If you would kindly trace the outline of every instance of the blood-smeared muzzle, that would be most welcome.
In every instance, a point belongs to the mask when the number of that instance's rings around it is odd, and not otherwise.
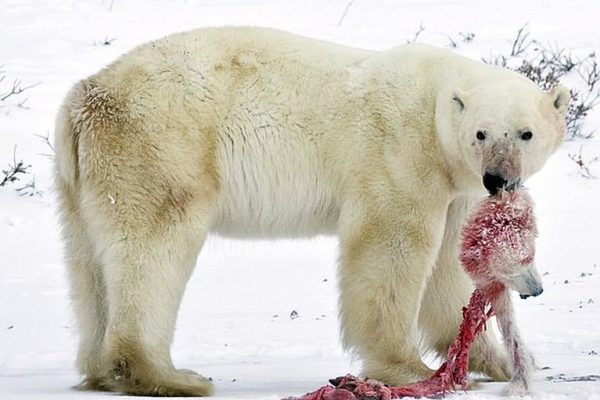
[[[501,190],[511,191],[519,187],[521,180],[521,152],[509,139],[498,141],[489,147],[488,151],[484,151],[482,183],[490,195],[494,196]]]

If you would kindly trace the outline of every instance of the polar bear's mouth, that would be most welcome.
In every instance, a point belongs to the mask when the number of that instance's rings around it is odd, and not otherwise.
[[[483,184],[487,191],[493,196],[497,194],[499,190],[506,186],[508,182],[505,178],[500,175],[486,172],[483,177]]]
[[[515,189],[519,186],[519,181],[509,181],[502,176],[498,174],[486,172],[483,177],[483,184],[486,189],[491,196],[495,196],[500,190],[504,190],[511,191]]]

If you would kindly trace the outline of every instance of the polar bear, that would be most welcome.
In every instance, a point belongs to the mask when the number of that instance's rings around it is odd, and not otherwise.
[[[83,375],[82,389],[108,390],[139,395],[205,396],[211,393],[211,382],[191,371],[177,370],[171,361],[170,350],[179,302],[208,232],[247,238],[268,238],[336,234],[340,240],[339,307],[343,344],[363,361],[363,374],[397,385],[424,378],[432,371],[420,360],[420,344],[443,356],[455,336],[472,286],[458,262],[458,234],[462,219],[477,199],[504,186],[509,189],[538,170],[563,140],[569,91],[561,85],[546,93],[516,73],[465,58],[448,51],[422,45],[407,45],[382,52],[355,49],[268,29],[248,28],[212,28],[177,34],[140,46],[96,74],[74,85],[56,118],[56,176],[68,271],[79,334],[78,367]],[[489,331],[476,343],[470,366],[496,379],[506,379],[510,373],[505,356]]]

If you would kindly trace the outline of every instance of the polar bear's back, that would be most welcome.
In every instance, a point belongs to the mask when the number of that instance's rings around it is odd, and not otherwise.
[[[214,219],[214,229],[228,235],[284,235],[293,227],[298,232],[312,233],[332,230],[339,211],[335,198],[340,178],[330,164],[335,163],[328,151],[329,136],[350,131],[343,126],[351,120],[350,108],[345,106],[347,99],[349,68],[357,65],[372,53],[268,29],[242,28],[208,28],[174,35],[140,46],[79,85],[79,93],[72,97],[84,102],[103,102],[94,106],[80,105],[82,109],[94,109],[94,119],[110,113],[119,134],[111,135],[112,147],[138,151],[130,143],[137,143],[160,153],[160,158],[177,164],[178,175],[194,177],[186,186],[200,180],[191,166],[201,164],[219,183],[219,209]],[[131,154],[126,158],[135,160],[139,155]],[[90,147],[89,153],[99,153]]]
[[[301,80],[303,76],[309,76],[314,80],[318,80],[320,75],[326,77],[343,74],[345,68],[356,64],[374,52],[352,48],[271,29],[243,27],[224,27],[222,28],[205,28],[174,34],[140,46],[129,52],[100,72],[95,78],[102,81],[104,85],[114,87],[131,86],[131,74],[144,75],[144,82],[168,79],[171,86],[177,82],[176,76],[212,84],[218,81],[222,84],[232,83],[234,74],[237,81],[258,73],[268,73],[272,75],[284,75],[288,81]]]

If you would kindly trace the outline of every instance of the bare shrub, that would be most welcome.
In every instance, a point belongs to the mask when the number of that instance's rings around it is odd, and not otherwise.
[[[578,153],[576,154],[569,153],[568,155],[571,160],[579,167],[579,172],[583,178],[595,178],[590,169],[590,165],[598,161],[599,157],[597,156],[593,158],[585,160],[582,153],[583,151],[583,146],[581,146]]]
[[[32,165],[27,165],[21,160],[17,162],[16,159],[16,145],[13,152],[13,162],[9,164],[7,169],[2,171],[3,177],[0,181],[0,187],[5,186],[11,183],[18,181],[23,174],[28,174],[28,170]]]
[[[28,107],[25,105],[27,101],[27,97],[24,98],[20,95],[27,90],[37,86],[41,83],[40,82],[27,85],[23,85],[22,81],[18,79],[14,79],[8,86],[5,83],[6,79],[6,75],[2,65],[0,65],[0,109],[11,105],[21,108],[27,109]]]
[[[496,54],[481,60],[487,63],[505,67],[520,73],[545,90],[549,90],[559,84],[561,79],[570,74],[576,73],[581,83],[578,88],[571,88],[571,100],[566,114],[567,136],[569,140],[576,138],[590,138],[594,132],[584,132],[583,125],[586,116],[600,101],[600,70],[595,53],[579,58],[566,50],[558,47],[546,47],[531,38],[526,25],[519,29],[508,54]]]

